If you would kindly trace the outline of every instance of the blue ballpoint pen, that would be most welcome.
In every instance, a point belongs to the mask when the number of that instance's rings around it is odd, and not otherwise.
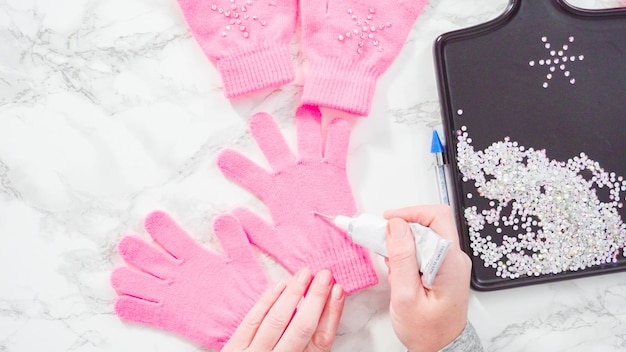
[[[436,130],[433,130],[432,140],[431,145],[431,153],[435,154],[436,160],[437,177],[438,181],[440,196],[443,203],[450,205],[447,184],[444,167],[445,163],[444,156],[445,151],[444,147]]]

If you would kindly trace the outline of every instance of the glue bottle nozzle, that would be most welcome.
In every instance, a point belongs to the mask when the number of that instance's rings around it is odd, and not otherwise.
[[[333,221],[334,219],[334,217],[315,211],[313,211],[314,214],[327,219]]]

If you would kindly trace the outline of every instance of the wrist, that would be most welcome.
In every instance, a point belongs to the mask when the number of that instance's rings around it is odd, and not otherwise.
[[[440,351],[453,352],[464,352],[467,350],[446,349],[460,339],[468,332],[470,325],[466,318],[461,321],[456,319],[452,322],[431,323],[428,325],[424,325],[416,329],[412,329],[412,333],[403,336],[408,336],[408,339],[400,339],[404,342],[408,352],[436,352]]]

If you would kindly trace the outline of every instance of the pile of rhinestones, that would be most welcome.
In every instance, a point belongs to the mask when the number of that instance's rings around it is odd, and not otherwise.
[[[619,255],[626,256],[626,226],[622,220],[618,210],[624,207],[620,193],[626,191],[626,182],[623,177],[606,171],[596,162],[583,153],[566,161],[549,160],[545,150],[526,148],[508,138],[494,143],[483,151],[475,151],[466,126],[457,131],[457,162],[464,182],[474,182],[477,194],[488,202],[488,209],[480,209],[472,205],[465,208],[464,215],[469,229],[470,245],[474,256],[483,260],[484,266],[494,268],[498,277],[512,279],[583,270],[587,268],[617,262]],[[605,187],[609,190],[608,201],[600,200],[597,191]],[[470,203],[474,195],[469,193],[465,195]]]

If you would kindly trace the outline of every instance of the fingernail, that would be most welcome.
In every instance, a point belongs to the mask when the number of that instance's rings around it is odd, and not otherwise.
[[[302,269],[296,273],[296,280],[301,283],[307,283],[310,279],[310,273],[308,269]]]
[[[337,300],[341,300],[343,298],[344,294],[344,292],[342,286],[338,284],[335,284],[332,289],[331,295],[333,299]]]
[[[286,283],[284,281],[280,281],[276,283],[272,288],[273,291],[280,292],[286,287]]]
[[[393,219],[388,222],[389,230],[392,239],[396,240],[401,239],[406,236],[407,232],[407,225],[405,221],[398,219]]]
[[[320,284],[324,286],[329,286],[332,280],[332,276],[330,272],[330,271],[325,269],[325,270],[320,271],[316,276],[316,281]]]

